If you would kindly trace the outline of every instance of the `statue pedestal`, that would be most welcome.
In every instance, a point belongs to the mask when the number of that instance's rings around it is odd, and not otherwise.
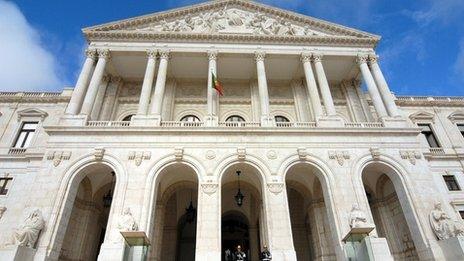
[[[325,116],[318,119],[317,120],[317,126],[320,127],[328,128],[339,127],[344,127],[344,123],[343,119],[337,116]]]
[[[375,227],[358,227],[356,228],[352,228],[348,234],[344,237],[343,242],[345,242],[345,253],[348,260],[365,261],[372,261],[376,260],[381,261],[393,261],[387,242],[385,238],[378,238],[370,237],[369,234]]]
[[[160,126],[161,124],[161,118],[160,116],[150,115],[136,115],[131,118],[131,126],[141,127],[150,126]]]
[[[147,258],[148,246],[150,245],[149,240],[144,231],[120,231],[121,235],[124,237],[125,241],[124,257],[123,261],[145,261]]]
[[[21,246],[9,246],[2,249],[0,249],[0,260],[19,261],[32,261],[34,258],[36,251],[35,249],[27,247]]]
[[[439,244],[446,259],[447,260],[461,260],[464,256],[464,237],[460,236],[456,237],[454,237],[444,240],[442,240],[438,241],[438,245]]]

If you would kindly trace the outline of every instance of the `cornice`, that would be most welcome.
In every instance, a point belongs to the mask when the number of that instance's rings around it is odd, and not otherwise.
[[[437,97],[429,96],[431,97],[421,96],[398,96],[395,98],[397,98],[395,102],[398,106],[452,106],[450,107],[463,106],[464,108],[464,97]]]
[[[62,95],[62,93],[56,92],[46,92],[42,93],[38,92],[0,92],[0,102],[21,102],[44,103],[50,103],[67,102],[70,100],[71,96],[66,95]]]

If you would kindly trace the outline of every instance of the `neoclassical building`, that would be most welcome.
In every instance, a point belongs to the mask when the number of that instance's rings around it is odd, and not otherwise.
[[[360,228],[372,228],[360,234],[370,251],[369,260],[458,260],[463,251],[461,221],[464,211],[464,97],[395,96],[390,90],[382,72],[375,50],[380,36],[246,0],[219,0],[86,28],[82,31],[89,44],[84,65],[75,86],[56,93],[0,92],[0,260],[123,260],[127,250],[121,230],[144,232],[149,242],[147,259],[161,261],[219,261],[224,258],[224,251],[241,245],[251,260],[258,260],[258,252],[267,245],[276,261],[329,260],[367,260],[353,255],[354,243],[350,241]],[[218,95],[213,77],[223,85],[224,96]]]

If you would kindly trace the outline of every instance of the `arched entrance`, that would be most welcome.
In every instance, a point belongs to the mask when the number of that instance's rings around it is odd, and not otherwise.
[[[223,261],[226,248],[234,252],[239,244],[247,255],[248,260],[258,260],[259,256],[259,252],[262,244],[267,244],[266,225],[264,214],[264,207],[262,193],[262,180],[259,171],[251,165],[244,163],[236,163],[227,168],[222,176],[221,199],[221,211],[222,215],[221,228],[222,257]],[[240,189],[244,197],[241,207],[237,202],[235,197]],[[237,171],[241,171],[240,178],[240,183],[237,175]]]
[[[320,170],[309,164],[301,164],[294,165],[287,171],[286,180],[287,193],[290,216],[294,246],[297,257],[297,260],[331,260],[336,258],[329,218],[328,209],[325,202],[321,183],[317,175]]]
[[[196,237],[197,219],[196,215],[197,203],[198,179],[195,170],[186,164],[180,163],[174,163],[164,168],[159,174],[156,181],[156,204],[154,216],[154,224],[151,242],[153,242],[149,256],[151,260],[174,261],[191,261],[195,260]]]
[[[70,214],[68,223],[61,248],[59,258],[61,260],[97,260],[100,248],[104,240],[115,186],[116,179],[115,174],[112,168],[105,164],[97,163],[86,167],[77,175],[82,180],[79,182],[75,182],[77,185],[69,195],[75,199],[70,199],[69,204],[73,206]]]
[[[373,163],[368,165],[363,169],[362,176],[363,184],[377,231],[379,237],[386,237],[390,249],[395,260],[417,260],[419,259],[409,226],[404,215],[404,207],[399,200],[396,187],[388,175],[397,175],[394,170],[386,165],[378,163]],[[408,204],[407,200],[402,204]]]

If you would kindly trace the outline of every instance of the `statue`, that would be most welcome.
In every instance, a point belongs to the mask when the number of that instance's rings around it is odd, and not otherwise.
[[[437,201],[434,208],[431,212],[429,216],[430,226],[431,224],[432,229],[438,238],[439,240],[443,240],[458,236],[464,236],[464,230],[462,225],[455,222],[442,210],[441,203]]]
[[[349,218],[350,222],[350,227],[353,228],[364,227],[368,226],[367,222],[367,218],[364,212],[359,208],[358,203],[357,205],[356,203],[352,205],[352,209]]]
[[[1,206],[0,209],[0,220],[3,216],[3,215],[7,209],[6,207]]]
[[[138,226],[136,222],[134,217],[132,215],[130,208],[126,208],[124,211],[124,212],[119,221],[118,228],[122,231],[136,231],[138,230]]]
[[[227,10],[226,13],[229,23],[230,26],[242,26],[244,23],[241,16],[240,15],[236,10]]]
[[[44,227],[45,223],[41,212],[39,209],[35,209],[30,213],[24,221],[22,225],[13,232],[12,238],[10,244],[32,248],[34,247],[41,231]]]

